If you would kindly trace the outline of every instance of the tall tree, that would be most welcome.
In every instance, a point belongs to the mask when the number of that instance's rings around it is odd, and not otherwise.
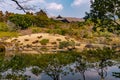
[[[108,26],[117,26],[117,27],[113,27],[120,30],[120,27],[119,28],[118,26],[120,26],[120,4],[120,0],[91,0],[91,8],[90,13],[86,13],[85,19],[91,18],[90,19],[95,23],[96,26],[96,24],[100,26],[106,27],[106,26],[110,27]]]

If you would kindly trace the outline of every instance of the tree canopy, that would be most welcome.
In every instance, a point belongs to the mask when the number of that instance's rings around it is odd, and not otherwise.
[[[120,24],[120,0],[91,0],[91,9],[89,13],[86,13],[85,19],[89,19],[88,18],[92,20],[95,24],[96,26],[96,24],[103,27],[109,27],[110,29],[110,26],[117,26],[113,28],[117,28],[115,29],[120,30],[120,26],[119,28]]]

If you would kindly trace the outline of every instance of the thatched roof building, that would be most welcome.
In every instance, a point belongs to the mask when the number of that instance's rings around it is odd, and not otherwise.
[[[52,17],[52,19],[59,21],[70,23],[73,22],[83,22],[85,20],[81,18],[69,17],[63,17],[59,15],[56,17]]]

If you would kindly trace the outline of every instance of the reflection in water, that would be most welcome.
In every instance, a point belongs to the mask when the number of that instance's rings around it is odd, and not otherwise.
[[[56,58],[54,60],[50,62],[46,68],[45,67],[44,72],[54,80],[60,80],[61,78],[60,77],[62,76],[59,76],[63,73],[65,73],[63,68],[64,66],[64,65],[59,63],[61,62]]]
[[[96,70],[97,70],[99,77],[100,75],[100,80],[105,80],[105,79],[107,76],[107,68],[108,66],[112,66],[113,65],[109,65],[113,62],[106,60],[101,60],[99,64],[98,65]]]
[[[114,65],[112,60],[104,60],[102,59],[98,61],[100,62],[95,62],[93,63],[88,59],[83,58],[81,55],[73,54],[75,53],[58,54],[54,54],[50,55],[46,54],[42,55],[27,55],[23,54],[15,55],[7,55],[6,57],[4,53],[0,53],[0,79],[4,79],[23,80],[59,80],[99,80],[115,80],[120,79],[120,69],[118,65],[115,64]],[[114,66],[116,67],[113,67]],[[112,70],[113,69],[115,70]]]
[[[83,59],[80,57],[79,56],[76,60],[75,65],[75,71],[79,72],[82,76],[82,80],[86,80],[85,77],[85,72],[87,69],[87,62]]]
[[[118,66],[119,71],[115,72],[112,72],[112,76],[115,76],[116,78],[120,78],[120,66]]]

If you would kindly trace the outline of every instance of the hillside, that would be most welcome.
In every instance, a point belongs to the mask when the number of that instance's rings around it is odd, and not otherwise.
[[[110,27],[110,28],[98,26],[94,26],[94,23],[90,20],[84,21],[83,19],[77,18],[67,17],[63,17],[59,16],[54,19],[53,18],[49,18],[46,13],[42,10],[41,10],[35,14],[31,13],[21,14],[7,13],[2,15],[1,18],[2,18],[0,24],[0,42],[4,42],[8,43],[12,45],[10,49],[7,50],[17,51],[25,53],[46,53],[44,52],[50,53],[60,51],[70,51],[74,50],[77,51],[81,51],[85,49],[92,49],[101,48],[105,46],[108,47],[117,49],[118,52],[120,49],[119,44],[120,46],[120,41],[119,30],[112,30],[110,29],[115,27],[113,26]]]
[[[68,48],[68,47],[72,49],[76,43],[77,45],[78,43],[79,42],[75,40],[75,39],[67,37],[68,36],[64,36],[56,34],[40,33],[36,33],[38,34],[33,34],[21,36],[14,38],[9,39],[4,42],[8,42],[14,44],[11,46],[11,50],[15,50],[22,51],[22,53],[27,53],[25,52],[30,53],[28,52],[32,53],[36,53],[40,52],[38,53],[49,52],[60,51],[67,50]],[[60,44],[61,44],[63,43],[63,45],[61,45],[61,48],[60,48]]]

